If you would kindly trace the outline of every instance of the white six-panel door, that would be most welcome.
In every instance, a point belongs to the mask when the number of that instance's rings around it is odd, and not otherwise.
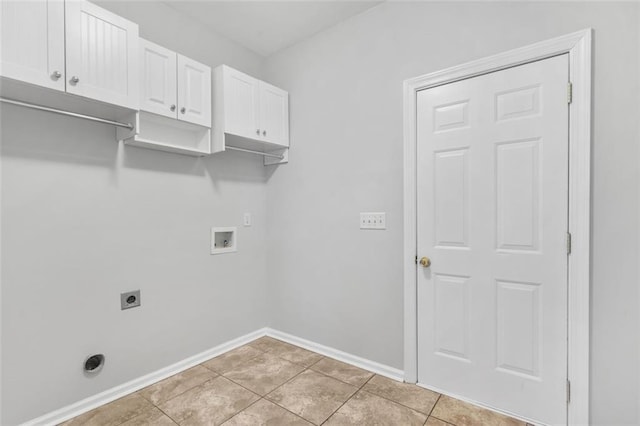
[[[140,84],[139,88],[140,92],[140,109],[146,111],[172,118],[177,118],[177,78],[176,74],[177,66],[177,56],[175,52],[143,39],[139,39],[140,47]]]
[[[69,0],[65,2],[66,30],[66,67],[67,92],[117,105],[138,109],[139,102],[138,83],[138,26],[132,22],[96,6],[86,0]]]
[[[64,2],[60,0],[26,1],[13,0],[15,1],[0,1],[0,29],[1,51],[0,74],[7,77],[61,91],[65,91],[65,63]]]
[[[211,71],[210,67],[178,54],[178,66],[177,70],[178,84],[178,109],[179,107],[178,119],[207,127],[211,127]]]
[[[418,257],[430,257],[431,267],[418,266],[418,377],[419,383],[542,423],[566,424],[567,324],[568,106],[567,101],[568,57],[563,55],[418,92],[417,108]]]

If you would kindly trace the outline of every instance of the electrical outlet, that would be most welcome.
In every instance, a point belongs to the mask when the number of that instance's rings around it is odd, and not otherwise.
[[[137,307],[141,305],[140,290],[132,291],[120,294],[121,304],[121,310],[123,310]]]
[[[360,215],[360,229],[369,229],[382,230],[386,229],[386,212],[361,212]]]

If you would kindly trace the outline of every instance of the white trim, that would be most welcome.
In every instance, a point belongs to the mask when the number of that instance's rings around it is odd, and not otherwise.
[[[203,352],[151,373],[54,411],[24,423],[20,426],[53,426],[144,388],[238,347],[246,344],[263,336],[269,336],[338,360],[370,371],[377,374],[399,381],[403,381],[404,371],[366,359],[326,346],[270,328],[263,328],[229,341]]]
[[[317,353],[329,357],[361,368],[385,377],[398,381],[403,381],[404,373],[402,370],[344,352],[337,349],[314,342],[283,332],[269,328],[266,328],[266,335],[289,343]]]
[[[188,369],[228,351],[245,344],[265,335],[267,329],[263,328],[224,343],[203,352],[151,373],[77,402],[44,415],[35,419],[25,422],[21,426],[51,426],[56,425],[100,406],[108,403]]]
[[[415,256],[417,247],[416,230],[416,93],[420,90],[558,55],[568,53],[570,66],[569,75],[573,85],[573,101],[569,112],[570,126],[569,131],[570,161],[569,184],[569,229],[572,234],[572,253],[569,257],[568,300],[568,377],[571,382],[571,401],[568,407],[568,424],[589,424],[589,395],[590,265],[590,181],[591,137],[591,71],[592,29],[586,29],[577,32],[411,79],[404,81],[404,305],[405,309],[404,328],[405,343],[404,352],[405,381],[415,383],[417,379],[417,289]]]

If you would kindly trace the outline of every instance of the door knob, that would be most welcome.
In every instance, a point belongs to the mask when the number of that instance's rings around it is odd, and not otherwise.
[[[71,83],[75,85],[76,84],[79,82],[79,77],[75,76],[73,76],[70,80]]]
[[[423,267],[427,268],[430,267],[431,263],[431,259],[425,256],[420,259],[420,263]]]
[[[170,107],[170,111],[172,111],[172,112],[176,110],[176,105],[171,105]]]
[[[263,130],[262,134],[263,132],[263,136],[266,136],[267,133],[266,130]]]
[[[257,136],[258,135],[260,135],[260,131],[258,128],[256,131]]]
[[[184,107],[183,106],[180,110],[181,113],[184,114],[186,113],[186,108]]]
[[[58,71],[54,71],[51,76],[52,79],[57,80],[63,75]]]

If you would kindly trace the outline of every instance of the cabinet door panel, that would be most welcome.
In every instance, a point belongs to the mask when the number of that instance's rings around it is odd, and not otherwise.
[[[64,14],[64,4],[62,0],[16,1],[0,1],[0,29],[1,51],[0,74],[6,77],[62,91],[65,91]]]
[[[258,139],[260,132],[258,120],[259,108],[259,81],[256,79],[233,69],[226,67],[224,70],[224,102],[225,124],[225,132],[249,138]]]
[[[163,47],[143,39],[139,39],[140,61],[140,109],[146,111],[172,118],[176,118],[178,113],[177,108],[177,82],[176,69],[177,65],[176,61],[177,57],[176,53]]]
[[[83,0],[71,0],[66,2],[66,38],[67,92],[113,104],[137,109],[139,104],[137,63],[138,59],[138,25]]]
[[[178,55],[178,104],[179,108],[178,119],[207,127],[211,126],[211,68],[181,55]]]
[[[288,93],[274,86],[268,84],[264,82],[260,82],[260,126],[262,139],[267,142],[285,146],[289,146],[288,117]]]

